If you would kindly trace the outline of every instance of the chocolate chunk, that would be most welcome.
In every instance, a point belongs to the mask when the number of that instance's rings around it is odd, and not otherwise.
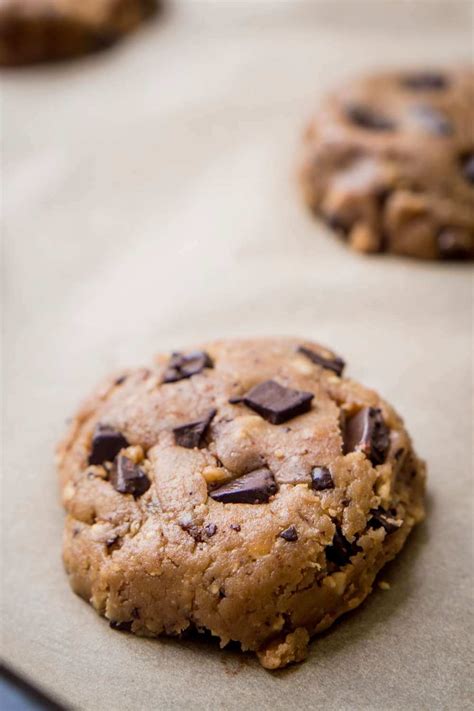
[[[114,535],[106,540],[106,545],[107,553],[111,553],[116,550],[120,549],[121,545],[121,539],[118,535]]]
[[[384,528],[387,534],[393,533],[399,529],[403,523],[402,520],[398,519],[394,516],[392,511],[386,511],[380,507],[377,509],[371,510],[372,517],[368,523],[368,527],[375,529]]]
[[[130,632],[131,630],[132,625],[132,621],[115,621],[111,620],[108,625],[114,630]]]
[[[395,125],[393,121],[378,113],[369,107],[354,104],[346,107],[345,112],[350,121],[359,127],[370,130],[379,131],[391,131],[395,129]]]
[[[204,531],[207,537],[209,537],[209,538],[213,536],[217,533],[217,528],[216,524],[212,523],[211,523],[204,525]]]
[[[389,434],[389,430],[384,421],[380,409],[371,407],[366,407],[359,411],[358,413],[347,419],[344,428],[344,455],[354,451],[362,451],[369,460],[375,465],[382,464],[385,460],[386,455],[390,444]]]
[[[322,216],[327,225],[333,230],[338,233],[343,237],[346,238],[350,232],[351,226],[348,220],[341,215],[334,213],[326,213],[322,215]]]
[[[339,526],[337,526],[331,545],[326,547],[326,556],[327,560],[340,567],[344,566],[350,562],[350,558],[352,557],[362,550],[356,543],[350,543],[344,536]]]
[[[203,538],[203,529],[198,525],[194,521],[190,513],[186,513],[179,519],[178,523],[182,530],[189,534],[197,542],[202,542]]]
[[[427,131],[433,134],[443,136],[451,135],[453,132],[453,126],[450,120],[442,113],[438,110],[430,106],[424,105],[411,107],[410,113],[418,124]]]
[[[304,346],[299,346],[298,351],[314,363],[334,372],[340,377],[346,364],[343,359],[335,355],[331,358],[327,358],[316,352]]]
[[[460,161],[463,173],[465,178],[472,184],[474,184],[474,151],[463,153],[461,156]]]
[[[271,472],[266,467],[253,471],[215,489],[208,494],[216,501],[224,503],[240,503],[255,504],[266,503],[277,491],[277,485]]]
[[[213,362],[207,353],[200,351],[195,351],[188,354],[184,354],[177,352],[173,353],[169,361],[163,376],[163,383],[175,382],[192,376],[199,373],[205,368],[213,368]]]
[[[233,530],[237,532],[240,532],[241,530],[241,526],[238,524],[231,524],[230,527]]]
[[[373,192],[374,198],[379,208],[383,208],[386,204],[393,192],[391,188],[385,185],[378,185]]]
[[[448,82],[447,77],[438,72],[428,71],[423,71],[404,76],[401,80],[402,85],[407,88],[417,91],[418,90],[441,90],[447,88]]]
[[[272,424],[280,424],[292,418],[309,411],[311,407],[311,402],[314,396],[312,393],[308,392],[295,390],[287,388],[272,380],[268,380],[257,385],[244,395],[243,400],[246,405],[255,411]]]
[[[279,537],[280,537],[289,542],[293,542],[298,540],[298,535],[296,527],[293,525],[280,532]]]
[[[120,450],[129,446],[129,444],[125,437],[118,431],[107,425],[99,424],[96,425],[93,435],[91,452],[89,456],[89,464],[98,465],[102,464],[106,461],[113,461]]]
[[[209,425],[212,420],[215,416],[217,411],[215,409],[211,409],[201,418],[197,420],[183,424],[173,429],[176,444],[183,447],[188,448],[199,447]]]
[[[317,466],[312,469],[311,474],[311,488],[316,491],[321,491],[334,488],[334,483],[330,471],[327,467],[321,467]]]
[[[149,488],[151,484],[150,480],[145,472],[140,468],[129,458],[122,455],[116,458],[110,476],[110,481],[115,489],[119,492],[125,494],[132,494],[136,499],[144,494]]]
[[[197,542],[202,542],[203,538],[202,537],[203,533],[202,529],[198,526],[192,523],[180,523],[180,527],[187,533]]]
[[[471,241],[470,237],[464,230],[454,227],[441,229],[438,235],[438,249],[440,258],[446,260],[465,260],[470,258],[472,254]]]

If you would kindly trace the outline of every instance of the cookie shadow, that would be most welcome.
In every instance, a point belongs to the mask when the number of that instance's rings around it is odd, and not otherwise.
[[[175,637],[160,637],[158,641],[162,645],[174,647],[177,645],[191,654],[196,654],[196,652],[201,652],[208,657],[212,657],[222,665],[224,674],[228,676],[235,676],[248,667],[261,668],[253,652],[242,652],[239,643],[232,641],[228,643],[224,649],[220,649],[218,638],[214,636],[207,630],[200,632],[195,629],[188,629],[179,636]]]

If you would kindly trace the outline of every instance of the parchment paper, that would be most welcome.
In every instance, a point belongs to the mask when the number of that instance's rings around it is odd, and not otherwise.
[[[471,273],[468,266],[357,256],[344,248],[303,208],[292,176],[301,128],[321,95],[331,85],[366,68],[472,59],[472,7],[471,3],[331,2],[179,2],[163,19],[108,53],[63,66],[10,72],[2,76],[3,160],[4,327],[3,652],[8,663],[72,706],[93,711],[132,709],[467,709],[472,702],[469,640],[472,579],[471,474]],[[332,346],[348,360],[348,374],[379,390],[403,414],[418,449],[429,465],[429,515],[400,556],[382,575],[393,587],[375,591],[365,604],[312,644],[308,662],[274,675],[261,669],[252,658],[202,643],[145,640],[112,631],[85,603],[71,593],[60,560],[62,513],[58,501],[53,449],[77,403],[109,369],[147,362],[153,353],[220,336],[296,333]]]

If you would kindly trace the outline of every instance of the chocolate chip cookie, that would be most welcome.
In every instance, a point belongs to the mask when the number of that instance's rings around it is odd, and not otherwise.
[[[63,560],[73,589],[109,620],[112,627],[145,636],[180,635],[187,630],[207,631],[218,638],[222,647],[234,639],[245,650],[254,650],[263,666],[272,670],[306,657],[309,638],[330,626],[341,614],[358,606],[371,590],[379,569],[399,552],[413,526],[423,518],[424,464],[417,458],[401,418],[376,393],[343,376],[344,360],[315,343],[282,338],[214,342],[195,350],[157,356],[152,367],[131,370],[108,379],[80,409],[57,453],[66,517]]]
[[[154,12],[158,4],[156,0],[0,0],[0,65],[11,66],[70,58],[106,47],[134,28]]]
[[[305,199],[314,212],[355,249],[362,252],[385,252],[427,259],[472,259],[474,255],[474,70],[462,69],[400,71],[372,76],[350,83],[326,99],[306,130],[301,178]]]

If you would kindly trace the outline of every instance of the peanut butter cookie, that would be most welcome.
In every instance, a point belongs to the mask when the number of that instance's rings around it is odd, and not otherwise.
[[[401,71],[372,76],[350,83],[326,99],[305,133],[302,184],[306,201],[315,213],[321,217],[355,249],[362,252],[385,252],[427,259],[472,259],[474,255],[474,72],[470,69],[447,69],[434,71]]]
[[[282,338],[214,342],[194,350],[158,356],[151,368],[131,370],[107,380],[79,410],[57,455],[66,515],[64,560],[73,590],[92,604],[115,628],[146,636],[179,635],[188,629],[212,632],[224,646],[233,639],[245,650],[254,650],[263,666],[273,670],[306,657],[309,638],[330,626],[341,614],[358,606],[367,596],[381,567],[399,552],[413,526],[423,518],[424,466],[416,455],[400,417],[376,393],[343,376],[344,360],[314,343]]]
[[[126,33],[132,30],[155,11],[158,4],[156,0],[0,0],[0,65],[7,66],[23,65],[46,61],[60,60],[74,57],[109,46]]]

